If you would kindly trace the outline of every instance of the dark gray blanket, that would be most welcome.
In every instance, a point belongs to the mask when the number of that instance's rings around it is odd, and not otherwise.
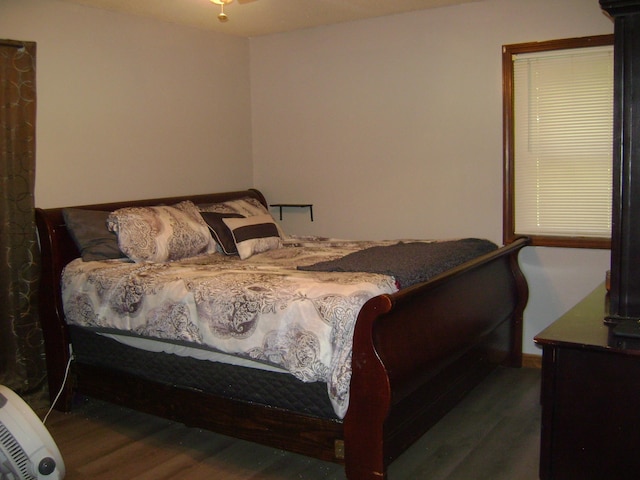
[[[471,238],[456,240],[434,242],[430,243],[418,242],[400,243],[388,246],[376,246],[349,254],[337,260],[321,262],[307,266],[298,266],[298,270],[330,272],[359,272],[376,273],[394,276],[399,288],[405,288],[414,284],[426,281],[439,274],[472,259],[497,249],[497,245],[487,240]]]

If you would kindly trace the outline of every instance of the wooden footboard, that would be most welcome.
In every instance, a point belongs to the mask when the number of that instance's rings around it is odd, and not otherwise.
[[[396,293],[372,298],[361,310],[356,324],[353,349],[353,370],[348,411],[344,421],[314,418],[295,412],[250,404],[178,386],[169,386],[112,370],[72,361],[72,375],[55,407],[61,410],[70,410],[73,391],[185,423],[331,461],[343,463],[350,480],[385,479],[388,464],[410,445],[449,410],[497,364],[520,366],[522,351],[522,314],[528,298],[527,285],[517,263],[518,251],[528,243],[524,238],[510,245],[453,269],[431,280]],[[64,225],[61,208],[35,211],[41,246],[42,270],[39,305],[46,351],[51,401],[62,386],[66,366],[70,356],[70,339],[62,308],[60,278],[63,267],[79,254]],[[249,195],[266,204],[264,197],[256,189],[236,192],[75,207],[110,211],[123,206],[166,204],[189,200],[199,203],[224,201]]]
[[[528,297],[527,285],[517,263],[518,251],[528,243],[528,239],[520,239],[509,246],[465,264],[424,283],[391,295],[381,295],[370,300],[360,312],[354,336],[350,406],[344,421],[347,477],[357,479],[386,478],[387,465],[416,440],[448,411],[489,372],[498,364],[520,366],[522,358],[522,316]]]

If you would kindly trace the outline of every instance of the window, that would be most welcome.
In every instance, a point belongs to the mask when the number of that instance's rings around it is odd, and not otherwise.
[[[613,35],[601,36],[503,46],[504,158],[504,242],[508,243],[520,235],[530,236],[534,245],[600,248],[610,248],[611,227],[613,131]]]

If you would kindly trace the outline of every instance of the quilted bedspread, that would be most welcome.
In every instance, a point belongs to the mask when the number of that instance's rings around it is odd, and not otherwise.
[[[377,295],[397,291],[394,277],[375,273],[323,272],[300,271],[296,267],[336,259],[348,254],[377,245],[389,245],[397,242],[349,242],[315,238],[293,238],[286,241],[282,248],[255,255],[246,260],[215,253],[168,263],[134,263],[118,260],[84,262],[77,258],[65,268],[62,279],[62,298],[67,322],[103,332],[133,335],[198,346],[282,367],[304,382],[322,381],[327,383],[329,396],[337,415],[342,418],[346,412],[351,374],[351,350],[353,331],[358,312],[367,300]]]
[[[399,288],[405,288],[428,280],[467,261],[499,248],[493,242],[483,239],[467,238],[457,240],[430,242],[399,242],[393,245],[375,246],[352,253],[335,260],[324,261],[311,265],[298,266],[298,270],[315,271],[352,272],[367,272],[384,274],[393,276]]]

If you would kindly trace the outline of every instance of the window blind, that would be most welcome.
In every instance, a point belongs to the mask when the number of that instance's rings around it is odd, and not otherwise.
[[[611,232],[613,120],[613,46],[604,46],[518,54],[513,57],[514,136],[514,178],[515,230],[516,234],[609,238]]]

